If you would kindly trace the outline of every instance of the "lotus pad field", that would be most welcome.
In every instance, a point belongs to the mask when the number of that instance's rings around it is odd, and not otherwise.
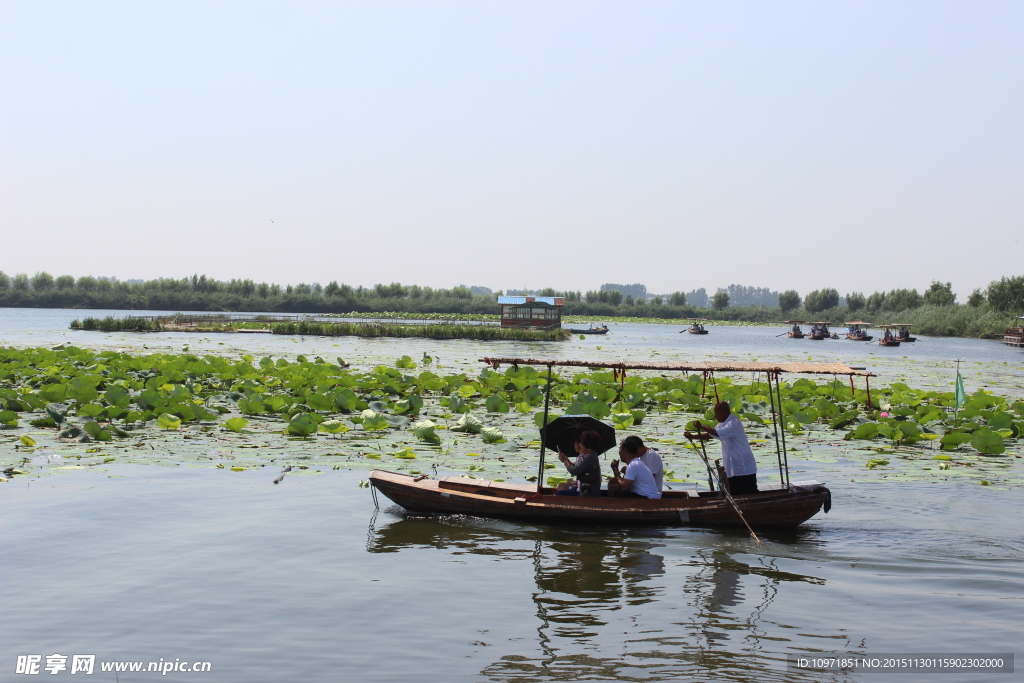
[[[0,456],[5,482],[116,462],[245,470],[264,467],[271,478],[290,465],[288,476],[316,474],[328,469],[382,469],[429,473],[455,473],[500,480],[535,480],[546,373],[531,367],[482,368],[472,373],[435,369],[429,356],[416,359],[405,356],[374,367],[352,368],[341,359],[201,356],[93,351],[64,345],[51,348],[0,348]],[[1024,403],[979,390],[955,414],[953,393],[914,389],[903,382],[872,389],[872,408],[864,389],[839,381],[789,377],[782,385],[784,424],[795,480],[806,463],[814,463],[816,475],[866,480],[969,481],[1003,487],[1024,485],[1020,453],[1024,419]],[[765,378],[734,373],[706,383],[699,375],[640,373],[622,378],[598,371],[554,373],[551,415],[587,413],[615,424],[621,435],[637,434],[663,453],[669,485],[706,483],[704,467],[681,433],[694,418],[708,418],[716,392],[744,421],[758,457],[761,479],[779,478]],[[549,483],[561,480],[566,473],[553,457],[546,472]]]

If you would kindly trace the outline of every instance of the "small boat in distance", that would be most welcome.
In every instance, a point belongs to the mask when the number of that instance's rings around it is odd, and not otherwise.
[[[857,341],[869,341],[873,339],[873,336],[866,334],[866,329],[864,328],[870,327],[870,323],[861,321],[853,321],[851,322],[846,322],[848,329],[846,335],[846,339]]]
[[[569,328],[568,331],[574,334],[607,334],[609,330],[606,324],[601,326],[601,327],[591,324],[589,328],[581,329]]]
[[[707,319],[701,318],[688,318],[686,319],[692,322],[686,331],[692,334],[708,334],[708,331],[704,327],[703,323],[708,321]],[[680,331],[681,334],[684,331]]]
[[[788,332],[787,336],[791,338],[803,339],[805,335],[800,326],[805,323],[805,321],[799,320],[786,320],[785,324],[791,324],[792,328]]]
[[[834,339],[838,339],[838,335],[831,333],[827,327],[832,323],[826,322],[812,322],[810,332],[806,338],[813,340]]]
[[[902,342],[916,342],[918,338],[910,336],[909,328],[913,326],[909,324],[893,324],[891,327],[898,328],[895,335],[898,340]]]
[[[900,346],[900,341],[894,331],[895,325],[878,325],[884,331],[883,335],[879,340],[879,346],[887,346],[896,347]]]

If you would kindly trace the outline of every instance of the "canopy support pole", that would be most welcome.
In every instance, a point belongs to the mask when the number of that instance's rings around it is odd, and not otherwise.
[[[873,409],[870,392],[869,377],[865,375],[865,380],[867,399],[867,406],[869,410]]]
[[[777,424],[775,399],[771,384],[771,372],[767,373],[768,385],[768,391],[771,405],[772,417],[772,423],[776,448],[778,464],[780,475],[780,483],[785,480],[783,469],[782,457],[782,453],[780,449],[778,423]]]
[[[785,479],[784,483],[788,491],[790,484],[788,458],[788,451],[785,438],[785,419],[783,414],[780,379],[779,373],[776,373],[776,382],[777,402],[779,406],[780,416],[782,416],[783,424],[780,430],[782,439],[783,462],[785,469]]]
[[[548,370],[543,419],[541,446],[537,482],[537,494],[541,493],[543,485],[544,477],[545,443],[546,439],[546,431],[548,423],[550,391],[551,389],[552,365],[548,364]]]

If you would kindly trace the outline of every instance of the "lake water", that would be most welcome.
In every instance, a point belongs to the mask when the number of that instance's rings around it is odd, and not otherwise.
[[[320,476],[288,476],[277,486],[268,467],[241,472],[183,467],[120,465],[0,483],[0,577],[0,680],[23,679],[14,673],[17,655],[97,655],[95,680],[152,681],[155,673],[101,673],[103,661],[210,661],[210,673],[168,673],[166,680],[265,681],[815,681],[892,680],[887,674],[855,672],[825,674],[787,669],[786,656],[819,653],[1013,653],[1024,640],[1024,550],[1018,518],[1024,503],[1021,487],[980,487],[976,482],[862,481],[863,463],[840,460],[826,467],[811,460],[798,462],[799,479],[824,479],[833,492],[833,508],[791,533],[766,533],[760,546],[741,532],[678,528],[632,529],[557,528],[469,518],[432,518],[409,515],[382,497],[379,511],[357,472],[329,471]],[[874,369],[883,384],[904,376],[916,387],[933,381],[949,387],[949,361],[961,358],[970,368],[967,384],[984,382],[1001,393],[1021,391],[1022,352],[989,341],[928,339],[894,351],[846,341],[814,342],[772,338],[776,328],[716,327],[705,337],[681,334],[672,326],[614,324],[606,337],[552,344],[281,338],[268,335],[136,335],[70,332],[67,322],[94,312],[0,310],[0,344],[26,346],[68,342],[91,347],[232,353],[340,355],[359,363],[430,352],[448,367],[476,368],[478,355],[686,359],[729,356],[764,360],[837,359]],[[900,674],[897,681],[1019,681],[1020,674]]]

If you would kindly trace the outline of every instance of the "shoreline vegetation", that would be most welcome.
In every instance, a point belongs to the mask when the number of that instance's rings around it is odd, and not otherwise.
[[[604,285],[600,291],[559,291],[551,288],[514,293],[564,297],[563,320],[570,323],[604,321],[682,324],[681,319],[693,317],[706,318],[713,324],[781,324],[785,319],[824,320],[838,327],[849,320],[865,319],[874,324],[909,323],[917,333],[930,336],[999,337],[1024,311],[1024,275],[994,280],[985,291],[975,290],[964,304],[958,303],[949,283],[933,282],[927,290],[899,289],[867,295],[854,291],[843,296],[835,289],[814,290],[802,297],[794,289],[779,293],[758,290],[760,299],[740,298],[745,288],[734,285],[709,297],[677,292],[670,295],[632,296],[611,286],[632,291],[640,285]],[[482,287],[441,289],[396,283],[359,288],[337,283],[287,286],[243,280],[219,281],[203,276],[124,282],[113,278],[53,276],[45,272],[10,276],[0,271],[0,307],[101,309],[135,311],[262,312],[373,318],[406,318],[468,322],[497,320],[499,293]],[[735,305],[741,301],[759,301],[751,305]]]
[[[459,324],[445,321],[416,324],[397,322],[340,321],[336,322],[313,320],[276,321],[271,318],[260,320],[205,319],[194,322],[190,316],[146,317],[119,317],[108,316],[104,318],[87,318],[72,321],[69,327],[74,330],[111,332],[124,331],[145,333],[150,332],[235,333],[260,332],[280,335],[317,336],[408,337],[440,339],[508,340],[529,341],[563,341],[572,336],[567,329],[548,330],[510,327],[501,327],[495,324]]]

